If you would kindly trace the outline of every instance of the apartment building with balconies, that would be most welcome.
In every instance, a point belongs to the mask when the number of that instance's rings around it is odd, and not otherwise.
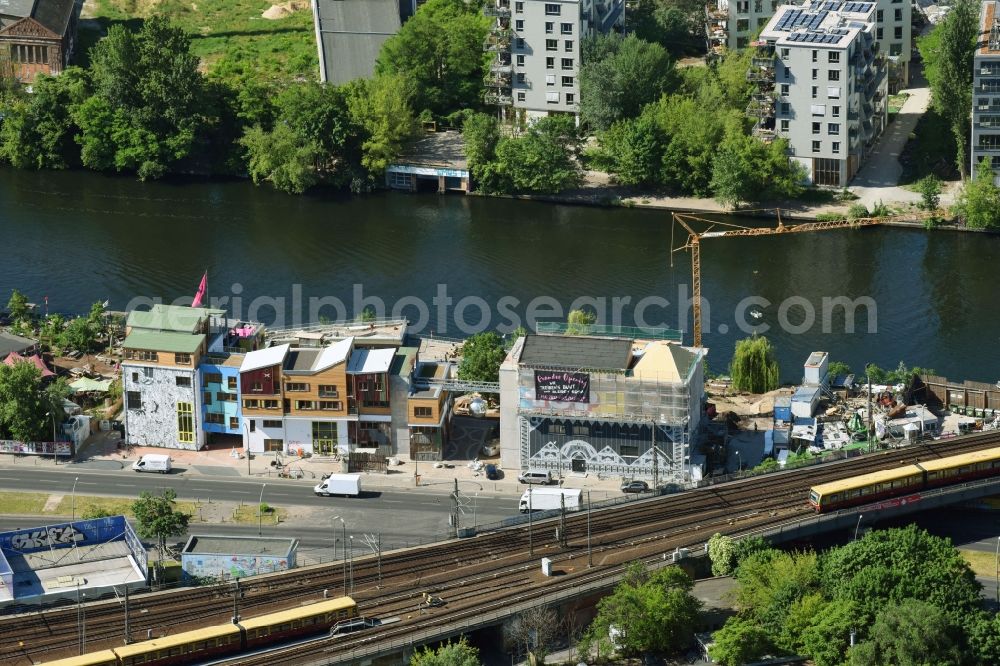
[[[486,81],[487,87],[486,102],[499,107],[507,120],[522,122],[559,113],[578,115],[579,111],[579,75],[581,60],[581,40],[597,33],[621,30],[624,23],[624,0],[494,0],[486,5],[484,12],[495,19],[494,27],[487,39],[485,47],[492,55]]]
[[[975,176],[981,162],[984,158],[988,159],[994,174],[994,183],[1000,186],[1000,3],[991,0],[982,3],[980,15],[980,37],[977,43],[974,58],[974,72],[972,103],[971,158],[971,175]]]
[[[756,92],[747,113],[756,119],[755,133],[766,141],[781,136],[789,141],[790,158],[804,166],[811,182],[818,185],[845,186],[864,162],[887,123],[887,63],[875,38],[875,2],[831,2],[827,1],[810,6],[780,6],[753,46],[756,50],[748,78],[756,84]]]

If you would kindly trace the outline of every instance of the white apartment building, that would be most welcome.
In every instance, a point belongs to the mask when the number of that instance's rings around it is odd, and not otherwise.
[[[887,123],[887,64],[874,37],[876,4],[872,2],[826,2],[812,6],[781,5],[761,34],[750,75],[757,83],[757,93],[749,111],[759,119],[754,132],[765,139],[776,137],[787,138],[790,148],[790,158],[800,163],[807,171],[810,181],[818,185],[845,186],[858,170]]]
[[[880,51],[889,58],[890,90],[894,92],[905,87],[909,79],[909,66],[912,49],[912,13],[910,0],[877,0],[877,2],[800,2],[780,3],[807,6],[834,12],[834,7],[852,6],[845,11],[856,11],[855,4],[875,4],[875,39],[879,42]],[[720,55],[726,49],[741,49],[749,47],[755,36],[760,33],[777,11],[779,6],[778,0],[720,0],[706,6],[706,32],[709,55]]]
[[[979,165],[984,157],[989,159],[994,173],[994,183],[1000,186],[1000,3],[991,0],[982,3],[980,16],[981,36],[976,48],[974,59],[974,74],[972,108],[972,130],[971,173],[974,178]]]
[[[523,122],[559,113],[578,115],[579,111],[579,75],[581,60],[581,40],[590,35],[622,28],[624,21],[624,0],[495,0],[484,9],[486,14],[495,18],[494,28],[487,40],[486,50],[496,55],[492,59],[486,83],[489,90],[486,101],[503,109],[508,120]]]

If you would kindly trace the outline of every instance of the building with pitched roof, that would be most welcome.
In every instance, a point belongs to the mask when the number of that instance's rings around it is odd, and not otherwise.
[[[30,85],[39,74],[57,75],[68,66],[75,47],[78,20],[82,3],[75,0],[0,0],[0,61],[9,60],[13,75],[17,80]]]
[[[612,336],[528,335],[514,343],[500,370],[501,438],[501,462],[506,469],[550,470],[556,473],[595,473],[621,477],[652,479],[655,483],[684,481],[690,478],[691,448],[698,432],[703,406],[704,349],[688,348],[666,339],[646,340]]]

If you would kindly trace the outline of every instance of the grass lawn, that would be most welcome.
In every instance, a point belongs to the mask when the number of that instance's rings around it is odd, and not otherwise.
[[[237,523],[258,523],[258,513],[256,504],[245,504],[238,507],[233,514],[233,521]],[[278,508],[271,506],[269,512],[263,513],[260,517],[262,524],[269,525],[277,525],[285,519],[287,512],[285,509]]]
[[[4,514],[41,514],[49,495],[42,493],[12,492],[0,492],[0,506]]]
[[[308,2],[296,2],[302,8],[283,18],[272,20],[262,18],[262,13],[273,5],[271,0],[213,0],[206,2],[170,0],[94,0],[96,6],[91,16],[105,32],[111,24],[122,23],[137,29],[144,18],[161,13],[192,37],[192,52],[200,57],[205,70],[227,79],[250,74],[258,81],[286,81],[298,78],[318,80],[318,57],[311,11]],[[86,61],[86,51],[98,39],[98,32],[82,24],[80,34],[79,60]]]
[[[958,174],[955,164],[957,149],[951,129],[943,117],[931,107],[919,120],[900,157],[903,168],[900,185],[911,185],[925,176],[933,173],[943,180],[958,180]]]
[[[996,565],[996,553],[959,549],[960,554],[969,562],[970,566],[977,576],[995,577],[997,572]]]

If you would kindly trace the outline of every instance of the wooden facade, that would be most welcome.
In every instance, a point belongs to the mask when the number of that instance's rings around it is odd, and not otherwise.
[[[280,364],[245,372],[240,374],[240,391],[242,402],[242,409],[244,416],[281,417],[284,409],[282,387],[282,368]]]
[[[285,373],[284,378],[284,396],[290,405],[284,415],[296,417],[310,417],[325,418],[346,417],[348,413],[348,384],[346,370],[346,363],[343,362],[313,374],[295,374]],[[307,409],[303,408],[306,404],[311,406]]]
[[[5,64],[3,75],[12,76],[21,83],[31,85],[40,74],[56,75],[62,72],[68,65],[75,46],[78,18],[81,5],[73,0],[10,0],[0,5],[0,63]]]
[[[443,390],[438,392],[438,396],[425,396],[409,397],[407,406],[408,422],[412,424],[435,426],[440,423],[447,398],[448,392]],[[427,412],[428,408],[430,411],[429,415]]]
[[[180,368],[196,371],[205,352],[205,342],[203,341],[194,353],[188,354],[160,351],[155,351],[125,348],[123,350],[123,363],[127,365],[139,365]],[[151,358],[149,354],[155,354],[155,358]]]

